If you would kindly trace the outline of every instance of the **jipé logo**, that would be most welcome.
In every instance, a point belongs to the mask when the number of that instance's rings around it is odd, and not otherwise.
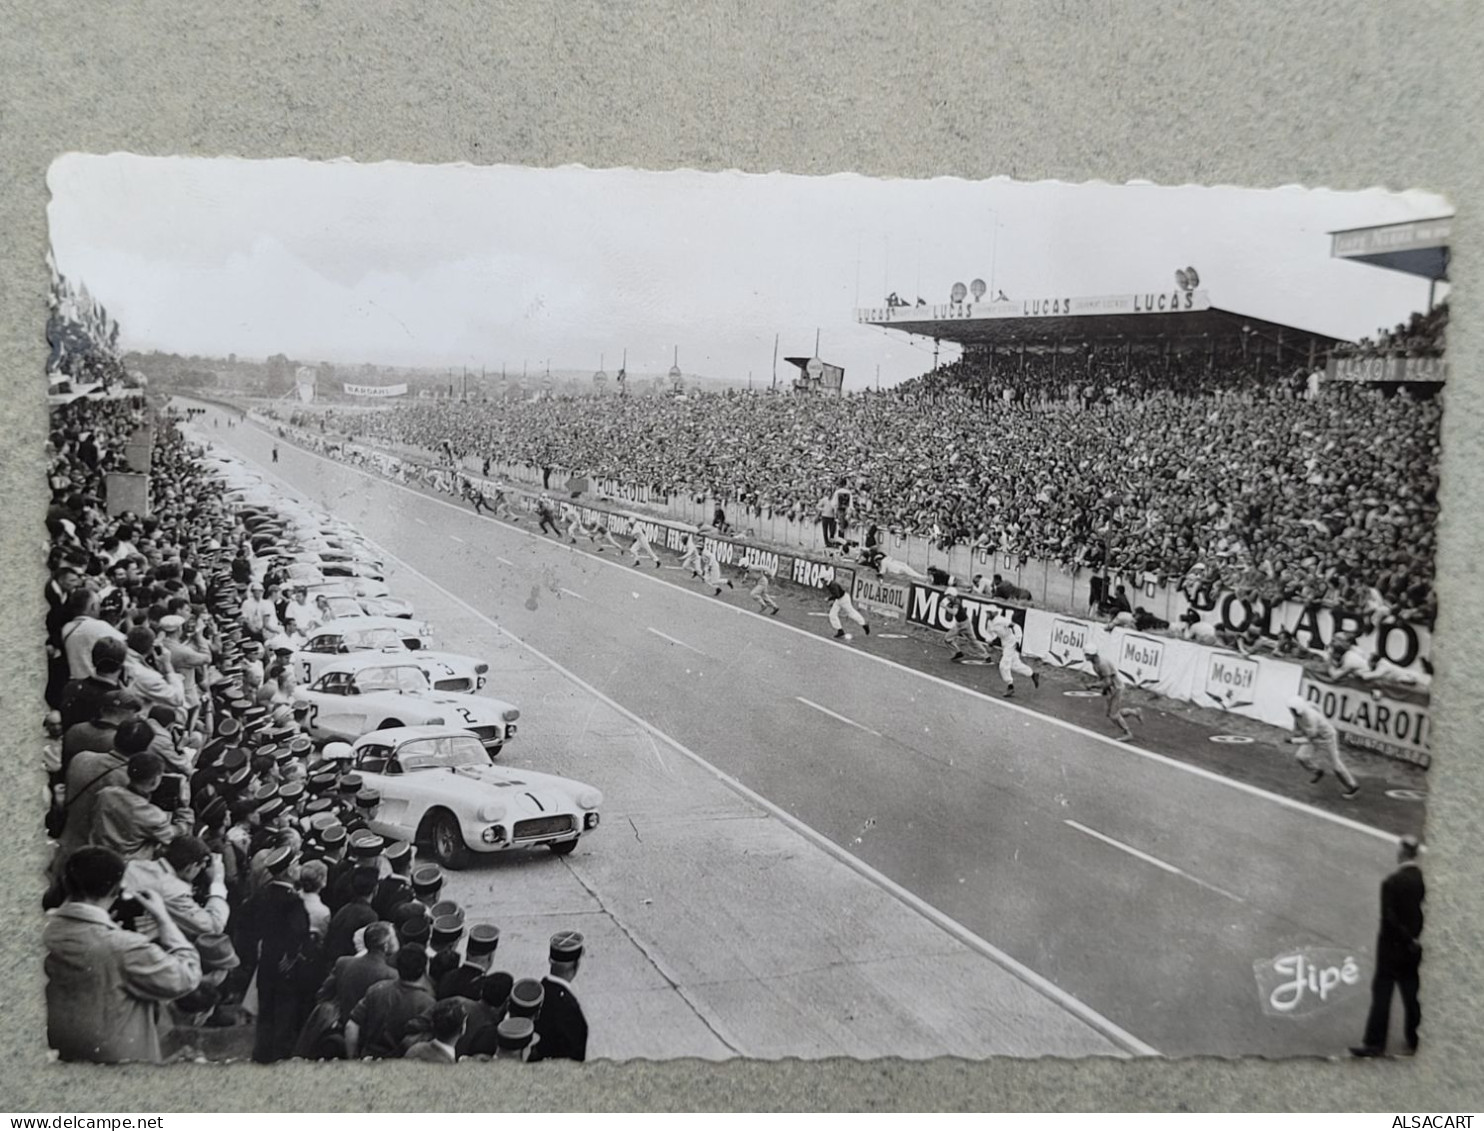
[[[1333,948],[1304,948],[1285,953],[1271,959],[1253,963],[1262,1011],[1276,1016],[1299,1017],[1307,1016],[1364,991],[1360,966],[1353,953]]]

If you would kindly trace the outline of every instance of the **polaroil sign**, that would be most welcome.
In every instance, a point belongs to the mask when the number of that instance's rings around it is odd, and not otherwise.
[[[1430,764],[1430,710],[1428,704],[1407,702],[1384,695],[1377,696],[1369,689],[1327,683],[1306,675],[1301,683],[1301,695],[1320,710],[1348,745],[1372,750],[1425,767]]]
[[[857,574],[852,598],[856,603],[880,614],[894,618],[904,617],[907,609],[909,589],[905,586]]]

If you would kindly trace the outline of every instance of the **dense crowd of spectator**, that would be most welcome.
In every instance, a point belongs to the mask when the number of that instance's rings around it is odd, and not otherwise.
[[[253,1060],[398,1056],[449,1063],[461,1056],[584,1059],[587,1025],[574,1025],[568,985],[582,957],[582,936],[566,931],[551,939],[549,978],[520,978],[492,969],[500,931],[439,896],[444,874],[407,843],[387,841],[370,829],[380,799],[333,744],[315,749],[293,700],[292,644],[282,633],[289,597],[274,581],[288,529],[263,509],[234,507],[169,416],[137,400],[82,399],[55,409],[47,450],[50,483],[45,764],[50,788],[45,826],[56,845],[44,905],[49,1045],[66,1061],[156,1061],[200,1054],[205,1032],[235,1029],[251,1039]],[[109,512],[110,472],[127,470],[124,451],[131,441],[150,445],[148,515]]]
[[[1415,312],[1409,320],[1390,329],[1379,328],[1374,337],[1366,337],[1355,343],[1342,345],[1333,350],[1337,357],[1404,357],[1417,358],[1440,357],[1445,352],[1449,309],[1447,302],[1442,302],[1427,312]]]
[[[834,522],[841,481],[851,487],[847,524],[927,537],[942,547],[968,543],[995,553],[1180,584],[1190,590],[1231,590],[1253,598],[1308,600],[1385,610],[1414,621],[1432,623],[1441,402],[1354,385],[1326,387],[1315,397],[1304,372],[1280,375],[1237,362],[1214,384],[1181,379],[1179,366],[1101,373],[1063,389],[1045,382],[984,400],[980,375],[962,366],[911,382],[899,393],[853,395],[838,399],[698,394],[685,399],[568,399],[496,404],[426,401],[323,421],[330,432],[483,458],[610,477],[672,495],[714,498],[747,515]]]
[[[1254,340],[1246,354],[1238,346],[1216,351],[1164,351],[1155,347],[1142,347],[1138,350],[1069,348],[1058,350],[976,351],[897,386],[892,392],[899,398],[931,403],[954,399],[1000,404],[1079,404],[1084,407],[1163,392],[1186,396],[1244,391],[1258,384],[1277,384],[1287,388],[1302,389],[1308,370],[1290,353],[1283,366],[1275,361],[1272,344]]]

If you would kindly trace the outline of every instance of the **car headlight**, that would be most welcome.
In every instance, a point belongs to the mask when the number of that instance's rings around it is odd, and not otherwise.
[[[590,810],[598,808],[602,802],[602,793],[595,789],[587,789],[578,794],[577,803],[581,808]]]
[[[474,669],[477,674],[486,674],[489,670],[489,665],[484,662],[478,662],[474,665]]]
[[[477,818],[481,821],[492,823],[499,821],[505,816],[505,807],[498,803],[486,803],[477,810]]]
[[[501,719],[506,722],[515,722],[520,716],[519,709],[511,708],[504,710],[501,714]]]
[[[427,718],[425,725],[438,726],[445,725],[445,719],[439,716]]]

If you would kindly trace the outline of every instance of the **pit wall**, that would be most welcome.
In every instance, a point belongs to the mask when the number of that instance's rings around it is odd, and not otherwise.
[[[990,619],[1007,609],[1022,634],[1024,654],[1043,663],[1091,674],[1087,647],[1112,657],[1127,684],[1167,698],[1290,729],[1289,699],[1297,695],[1318,706],[1347,744],[1425,767],[1430,764],[1430,711],[1428,694],[1387,694],[1368,688],[1330,682],[1294,662],[1272,657],[1243,656],[1231,650],[1161,635],[1137,632],[1066,612],[966,595],[975,637],[988,643]],[[641,525],[652,545],[679,552],[690,534],[712,549],[723,568],[760,564],[779,584],[818,591],[838,580],[868,617],[896,622],[911,631],[938,634],[950,627],[941,587],[914,580],[882,578],[873,570],[825,554],[817,526],[800,523],[750,524],[744,537],[721,537],[697,529],[710,520],[713,504],[667,499],[661,509],[644,492],[633,491],[632,506],[617,498],[576,505],[585,522],[628,537]],[[319,452],[329,451],[400,483],[422,483],[451,494],[457,493],[454,473],[425,450],[345,443],[253,413],[263,426],[282,431],[285,439]],[[489,479],[482,475],[482,461],[465,460],[460,474],[476,488],[491,495],[499,479],[516,508],[533,514],[544,484],[541,469],[491,463]],[[568,477],[553,470],[548,481],[554,502],[566,498]],[[786,551],[775,547],[793,534],[813,535],[814,543]],[[1013,580],[1026,574],[997,570]],[[606,484],[598,483],[596,493],[610,494]]]

